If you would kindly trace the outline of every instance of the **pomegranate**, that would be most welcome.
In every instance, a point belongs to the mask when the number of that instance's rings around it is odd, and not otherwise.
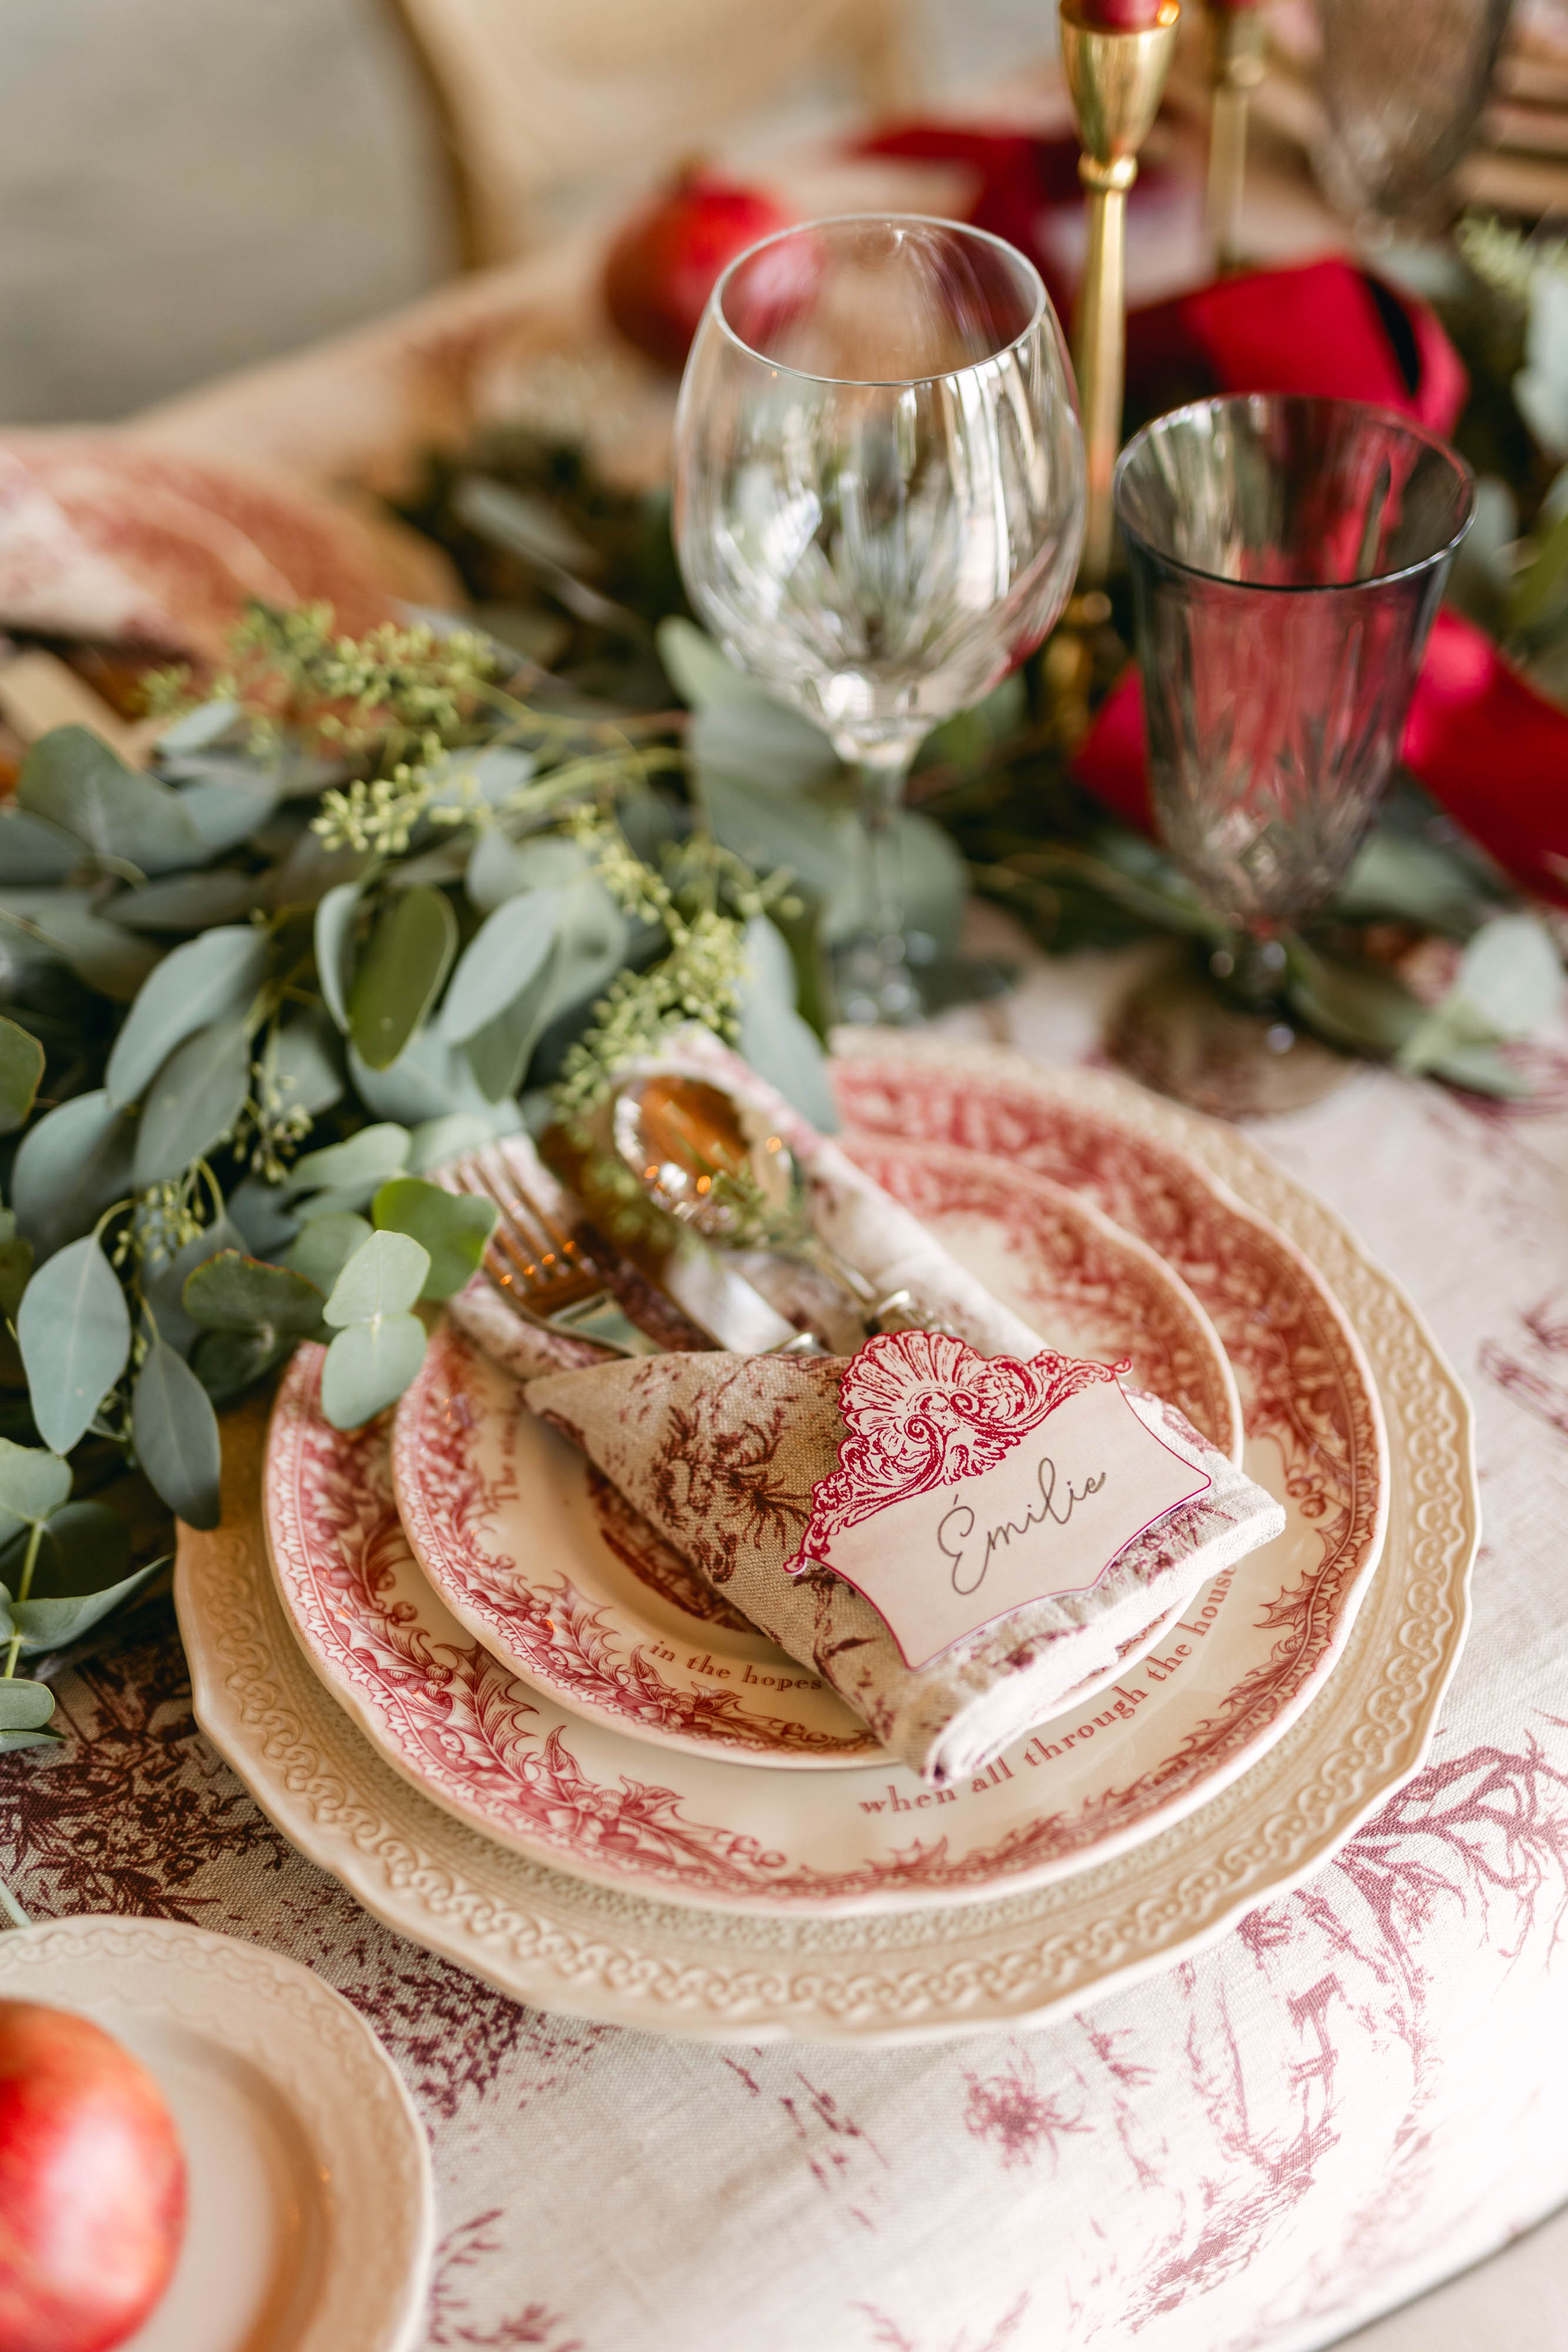
[[[788,225],[788,217],[764,193],[707,176],[699,167],[685,170],[662,195],[626,223],[609,250],[604,271],[604,294],[612,322],[628,341],[660,363],[676,372],[683,366],[711,289],[727,265],[747,247]]]
[[[138,2329],[162,2294],[175,2264],[185,2221],[185,2163],[172,2119],[152,2076],[104,2030],[80,2015],[27,2002],[0,2000],[0,2352],[109,2352]]]

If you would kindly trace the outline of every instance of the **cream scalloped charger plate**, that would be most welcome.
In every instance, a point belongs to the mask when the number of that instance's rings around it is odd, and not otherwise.
[[[1229,1260],[1246,1264],[1283,1342],[1271,1388],[1255,1384],[1250,1446],[1260,1476],[1287,1501],[1286,1532],[1208,1586],[1171,1631],[1096,1696],[1077,1702],[972,1779],[936,1791],[883,1754],[853,1772],[767,1772],[687,1750],[654,1749],[522,1684],[447,1615],[409,1554],[435,1555],[434,1509],[443,1513],[452,1576],[497,1577],[530,1545],[547,1566],[569,1551],[571,1501],[587,1503],[581,1459],[517,1407],[516,1385],[456,1338],[435,1343],[436,1376],[399,1428],[423,1448],[430,1480],[392,1492],[385,1426],[340,1433],[319,1414],[319,1350],[300,1350],[279,1392],[264,1483],[264,1517],[283,1602],[307,1654],[383,1755],[437,1800],[523,1853],[631,1891],[740,1909],[827,1916],[941,1905],[1043,1884],[1145,1837],[1222,1788],[1290,1727],[1338,1655],[1382,1547],[1387,1482],[1382,1425],[1372,1379],[1348,1325],[1310,1267],[1274,1228],[1209,1195]],[[973,1155],[924,1147],[932,1212],[950,1207],[960,1181],[968,1216],[948,1238],[975,1240],[1006,1305],[1030,1296],[1026,1175],[983,1161],[992,1190],[976,1190]],[[730,1672],[710,1629],[698,1623],[663,1647],[720,1677]],[[560,1608],[559,1649],[586,1648],[594,1622],[570,1586]],[[1125,1253],[1120,1278],[1130,1285],[1143,1260]],[[519,1510],[497,1500],[520,1489]]]
[[[189,2203],[185,2241],[168,2292],[124,2352],[404,2352],[419,2336],[434,2238],[434,2200],[425,2137],[402,2084],[372,2032],[351,2007],[307,1969],[268,1949],[173,1921],[82,1916],[0,1936],[0,1996],[84,2011],[132,2051],[157,2078],[175,2118],[188,2165]]]
[[[285,1832],[391,1925],[528,2001],[634,2026],[722,2039],[930,2037],[1045,2019],[1186,1954],[1313,1868],[1421,1764],[1461,1642],[1478,1520],[1466,1400],[1412,1307],[1332,1215],[1243,1139],[1101,1074],[1043,1072],[1010,1055],[876,1043],[837,1066],[845,1107],[857,1124],[963,1143],[1073,1182],[1071,1154],[1091,1196],[1164,1252],[1197,1294],[1227,1341],[1250,1421],[1258,1401],[1333,1358],[1335,1325],[1304,1328],[1291,1309],[1290,1268],[1308,1262],[1340,1299],[1373,1365],[1390,1424],[1388,1546],[1336,1663],[1298,1719],[1249,1769],[1166,1827],[1045,1884],[986,1898],[829,1919],[780,1908],[763,1917],[603,1885],[522,1856],[420,1793],[358,1732],[292,1640],[267,1567],[257,1497],[260,1431],[230,1447],[231,1520],[214,1536],[183,1532],[176,1589],[201,1722]],[[1271,1444],[1292,1482],[1324,1435],[1302,1412],[1323,1409],[1321,1377]],[[1292,1244],[1260,1295],[1263,1258],[1239,1265],[1237,1218],[1273,1220]],[[1281,1622],[1278,1647],[1296,1645],[1311,1606]],[[847,1790],[859,1775],[804,1776],[814,1789]],[[1322,1544],[1332,1550],[1340,1511],[1328,1511]]]

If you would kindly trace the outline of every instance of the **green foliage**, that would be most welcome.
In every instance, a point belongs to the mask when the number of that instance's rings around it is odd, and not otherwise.
[[[476,1271],[498,1213],[494,1203],[470,1194],[455,1194],[415,1177],[402,1177],[383,1184],[373,1198],[372,1210],[376,1229],[408,1235],[428,1253],[429,1264],[419,1295],[424,1300],[442,1300],[457,1293]]]
[[[348,1003],[349,1029],[356,1051],[366,1066],[378,1072],[391,1066],[423,1024],[439,994],[457,949],[458,925],[449,899],[437,888],[422,887],[399,893],[383,908],[354,976]]]
[[[23,1126],[32,1110],[45,1065],[44,1048],[28,1031],[0,1016],[0,1134],[9,1133]]]
[[[68,1454],[98,1417],[100,1407],[120,1379],[131,1353],[131,1322],[124,1291],[94,1234],[64,1246],[34,1275],[22,1297],[16,1326],[37,1428],[56,1453]]]
[[[648,727],[579,696],[573,716],[515,697],[509,660],[488,636],[414,624],[345,639],[320,607],[283,614],[256,608],[235,637],[231,671],[194,704],[179,672],[148,681],[163,728],[152,770],[137,771],[88,730],[59,729],[30,748],[14,803],[0,806],[0,1132],[17,1136],[0,1225],[0,1339],[27,1383],[9,1427],[42,1446],[0,1440],[0,1747],[49,1739],[47,1694],[16,1675],[19,1656],[76,1638],[142,1587],[156,1564],[129,1556],[124,1523],[102,1501],[72,1495],[72,1459],[120,1449],[168,1508],[198,1528],[217,1524],[221,1446],[215,1409],[274,1370],[302,1338],[326,1338],[325,1407],[345,1427],[386,1408],[423,1358],[422,1306],[451,1296],[474,1276],[495,1218],[490,1205],[425,1181],[427,1170],[520,1127],[519,1092],[569,1070],[568,1098],[581,1102],[607,1085],[617,1056],[695,1014],[726,1033],[758,1023],[807,1097],[817,1097],[810,1032],[794,1033],[789,961],[762,911],[783,898],[706,831],[678,782],[685,759],[665,721]],[[747,690],[762,761],[822,767],[825,746]],[[716,739],[727,760],[746,761],[734,723]],[[652,864],[619,826],[623,805]]]

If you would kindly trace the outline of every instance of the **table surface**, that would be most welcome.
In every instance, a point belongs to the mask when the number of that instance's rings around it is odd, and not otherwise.
[[[531,2011],[392,1936],[277,1834],[193,1726],[178,1637],[162,1619],[61,1682],[62,1752],[0,1759],[0,1871],[35,1917],[104,1910],[182,1917],[272,1945],[311,1964],[365,2013],[394,2056],[432,2133],[442,2228],[425,2344],[567,2352],[1051,2352],[1136,2341],[1142,2352],[1319,2346],[1482,2255],[1568,2197],[1568,1970],[1557,1948],[1568,1914],[1568,1582],[1559,1566],[1568,1507],[1568,1032],[1532,1051],[1537,1097],[1504,1109],[1369,1068],[1317,1108],[1258,1128],[1259,1139],[1343,1214],[1416,1297],[1477,1402],[1485,1527],[1472,1633],[1428,1768],[1302,1890],[1258,1910],[1206,1955],[1043,2031],[890,2053],[818,2047],[715,2050]],[[1114,959],[1037,969],[1015,998],[956,1023],[1059,1063],[1093,1055],[1100,1011],[1126,971]]]

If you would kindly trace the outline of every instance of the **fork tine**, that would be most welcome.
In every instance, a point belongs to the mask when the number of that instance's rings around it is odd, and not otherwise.
[[[496,1154],[505,1167],[510,1196],[510,1213],[523,1223],[530,1222],[546,1237],[548,1244],[564,1258],[580,1263],[590,1262],[573,1233],[557,1219],[528,1188],[526,1183],[506,1160],[503,1150]]]
[[[477,1152],[452,1164],[447,1176],[459,1191],[491,1201],[499,1217],[481,1262],[493,1285],[524,1312],[547,1316],[579,1304],[604,1287],[597,1267],[522,1186],[502,1181]]]
[[[517,1188],[497,1182],[493,1172],[481,1163],[476,1167],[477,1187],[497,1208],[499,1219],[497,1233],[514,1255],[520,1253],[527,1260],[535,1280],[547,1280],[567,1271],[584,1270],[582,1258],[568,1236],[554,1234],[538,1214],[535,1204]]]

